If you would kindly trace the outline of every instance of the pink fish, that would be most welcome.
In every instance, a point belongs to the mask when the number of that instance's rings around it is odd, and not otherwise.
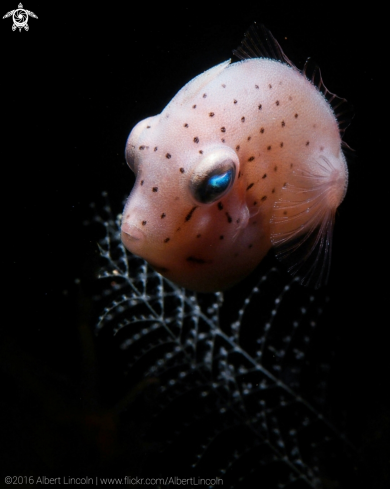
[[[335,211],[342,201],[347,190],[348,172],[341,137],[348,121],[346,101],[330,93],[323,85],[319,71],[315,71],[309,80],[307,65],[302,73],[291,63],[269,31],[252,27],[235,53],[242,61],[234,63],[228,60],[199,75],[184,86],[160,114],[139,122],[130,133],[126,147],[126,161],[137,177],[123,212],[122,227],[122,241],[129,251],[144,258],[160,273],[177,284],[193,290],[206,292],[225,289],[240,281],[252,271],[273,246],[278,258],[287,263],[290,271],[299,274],[303,282],[317,287],[326,281],[329,271]]]

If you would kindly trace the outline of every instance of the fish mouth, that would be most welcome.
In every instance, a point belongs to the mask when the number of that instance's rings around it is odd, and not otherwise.
[[[170,271],[168,268],[160,264],[154,263],[149,260],[145,251],[144,247],[142,246],[146,240],[146,237],[144,233],[140,228],[135,225],[124,222],[121,227],[121,238],[122,242],[127,249],[132,253],[142,258],[147,261],[150,266],[159,273],[164,274],[164,275]]]
[[[143,240],[145,240],[145,235],[141,229],[136,226],[132,224],[129,224],[126,222],[122,224],[121,229],[121,235],[122,241],[126,241],[133,242]]]

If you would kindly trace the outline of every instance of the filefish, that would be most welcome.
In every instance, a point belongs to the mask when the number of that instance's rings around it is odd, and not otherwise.
[[[285,54],[271,33],[263,26],[254,25],[248,31],[239,48],[232,52],[241,60],[233,63],[229,59],[197,76],[181,89],[160,114],[141,121],[133,128],[127,140],[125,153],[127,163],[137,177],[123,212],[121,230],[121,240],[129,251],[144,258],[154,269],[175,283],[195,291],[208,292],[226,289],[240,281],[252,271],[272,248],[293,275],[298,273],[302,283],[318,287],[328,280],[335,213],[345,195],[348,182],[348,170],[343,150],[347,147],[341,139],[352,115],[347,102],[328,91],[323,83],[319,69],[307,62],[302,72],[298,70]]]

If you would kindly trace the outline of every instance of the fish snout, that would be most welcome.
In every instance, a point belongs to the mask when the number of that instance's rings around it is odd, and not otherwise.
[[[135,225],[131,223],[127,222],[123,222],[121,226],[121,238],[123,243],[128,249],[133,248],[142,243],[145,239],[145,235],[141,229]]]

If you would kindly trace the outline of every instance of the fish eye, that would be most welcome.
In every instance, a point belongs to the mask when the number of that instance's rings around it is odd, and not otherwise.
[[[135,162],[135,158],[132,150],[127,147],[126,149],[125,156],[126,162],[129,167],[135,175],[137,174],[137,170]]]
[[[228,169],[218,169],[212,172],[194,185],[193,192],[195,199],[201,203],[209,204],[215,201],[224,195],[230,188],[235,176],[235,167],[233,166]]]
[[[144,155],[142,150],[146,148],[143,142],[143,134],[149,130],[159,116],[154,116],[143,120],[139,122],[133,128],[129,135],[126,143],[125,154],[125,158],[128,165],[135,175],[137,175],[139,163],[143,160]]]
[[[234,183],[237,171],[237,164],[231,157],[232,155],[220,151],[211,154],[204,158],[196,168],[190,180],[190,191],[197,202],[204,204],[210,204],[219,199],[228,192]],[[234,159],[238,159],[234,153]]]

